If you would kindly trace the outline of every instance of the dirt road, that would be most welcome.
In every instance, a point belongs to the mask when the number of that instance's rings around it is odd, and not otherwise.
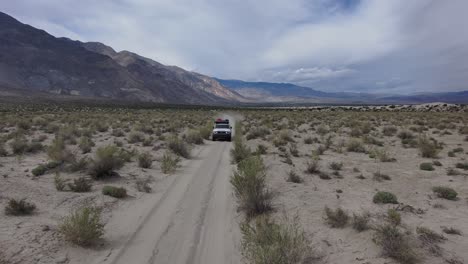
[[[192,160],[183,168],[183,172],[173,175],[174,178],[167,188],[158,199],[153,200],[153,204],[147,215],[143,218],[130,236],[126,237],[126,242],[114,248],[105,259],[101,259],[96,263],[129,264],[162,264],[166,263],[177,264],[198,264],[241,263],[238,251],[239,237],[237,218],[229,178],[232,172],[230,161],[231,142],[208,142]]]

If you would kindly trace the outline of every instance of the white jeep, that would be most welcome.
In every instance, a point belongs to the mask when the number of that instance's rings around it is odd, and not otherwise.
[[[229,119],[225,119],[217,118],[219,119],[215,120],[215,124],[212,133],[212,139],[213,141],[220,140],[224,140],[231,141],[232,129],[232,128],[229,123]]]

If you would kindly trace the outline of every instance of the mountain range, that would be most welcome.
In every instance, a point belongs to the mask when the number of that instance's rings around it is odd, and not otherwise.
[[[7,14],[0,12],[0,96],[64,98],[63,97],[157,103],[218,105],[251,104],[276,102],[289,103],[333,103],[342,104],[353,103],[358,104],[381,103],[423,103],[441,101],[452,103],[468,103],[468,91],[447,93],[427,93],[415,95],[381,95],[358,93],[333,93],[287,83],[249,82],[238,80],[224,80],[211,77],[174,66],[168,66],[128,51],[116,51],[107,45],[97,42],[83,42],[54,37],[45,31],[22,23]]]

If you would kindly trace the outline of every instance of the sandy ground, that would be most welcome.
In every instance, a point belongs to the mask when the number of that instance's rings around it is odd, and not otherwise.
[[[284,215],[291,216],[298,215],[302,226],[310,238],[315,255],[321,258],[320,263],[332,263],[336,264],[347,263],[370,263],[374,264],[397,263],[393,260],[382,256],[380,248],[373,241],[374,233],[372,229],[359,233],[351,228],[351,223],[342,229],[329,227],[324,220],[325,205],[333,209],[341,207],[349,214],[367,212],[371,214],[371,225],[375,226],[384,223],[386,213],[389,208],[401,208],[405,205],[413,206],[414,212],[400,210],[403,228],[414,235],[417,227],[424,226],[444,236],[448,239],[439,245],[443,248],[443,256],[435,256],[423,249],[417,249],[423,263],[468,263],[468,257],[468,193],[468,171],[459,170],[460,175],[448,176],[446,170],[453,167],[459,162],[467,162],[468,142],[453,129],[452,135],[442,135],[431,133],[436,129],[431,129],[426,133],[445,143],[444,149],[439,154],[437,160],[443,163],[441,167],[435,166],[435,171],[421,171],[418,165],[423,162],[432,162],[433,159],[422,158],[416,148],[403,148],[399,139],[395,136],[378,138],[384,141],[384,147],[397,162],[380,162],[370,158],[368,154],[349,152],[338,153],[332,148],[319,157],[320,170],[332,176],[330,180],[320,179],[318,175],[306,173],[306,163],[310,161],[312,153],[320,144],[304,144],[303,140],[308,137],[321,137],[306,123],[295,129],[287,130],[296,142],[299,152],[299,157],[290,156],[294,165],[286,164],[280,154],[284,153],[272,144],[275,133],[265,139],[253,139],[246,142],[253,150],[260,144],[268,147],[267,154],[262,156],[268,171],[268,182],[271,189],[276,193],[274,218],[283,219]],[[398,198],[400,205],[379,205],[372,202],[373,195],[379,190],[393,192]],[[454,187],[460,197],[456,202],[439,198],[431,191],[432,186],[442,186]],[[340,172],[341,177],[335,177],[329,167],[330,162],[343,162],[343,168]],[[288,174],[292,169],[305,181],[302,183],[287,182]],[[391,176],[391,181],[377,181],[373,179],[373,174],[378,171]],[[450,235],[442,233],[442,227],[453,227],[461,231],[462,235]],[[350,138],[345,131],[334,137],[333,145]],[[448,157],[448,151],[460,147],[465,150],[454,157]],[[259,114],[253,117],[247,115],[244,124],[248,125],[253,120],[258,123]],[[286,145],[286,152],[289,152],[289,145]],[[376,146],[365,145],[368,149]],[[435,209],[435,204],[443,206]],[[362,174],[364,179],[356,178]],[[288,120],[281,120],[287,124]],[[461,262],[449,262],[456,260]]]
[[[120,177],[110,180],[93,182],[93,192],[85,193],[57,192],[53,184],[53,173],[34,178],[29,172],[39,163],[45,162],[44,153],[27,155],[20,158],[8,157],[1,158],[0,174],[4,176],[0,178],[0,206],[4,208],[9,198],[26,198],[36,204],[37,210],[33,215],[20,217],[6,216],[2,211],[0,215],[0,263],[73,263],[240,263],[239,243],[240,237],[238,218],[229,180],[233,167],[230,163],[231,142],[219,142],[205,141],[204,145],[193,147],[191,159],[183,159],[180,168],[173,175],[166,175],[161,172],[156,161],[151,169],[141,169],[133,162],[127,164],[119,171]],[[94,248],[82,248],[65,242],[58,231],[58,224],[61,218],[69,212],[71,208],[90,203],[104,208],[105,234],[101,243]],[[123,200],[101,195],[100,190],[103,185],[125,186],[129,196]],[[150,178],[153,191],[149,193],[138,192],[134,185],[135,179]],[[98,147],[112,142],[112,138],[106,132],[94,139]],[[138,146],[142,150],[149,151],[157,159],[165,152],[159,148]],[[71,175],[63,173],[64,177],[71,178],[79,177],[76,172]]]

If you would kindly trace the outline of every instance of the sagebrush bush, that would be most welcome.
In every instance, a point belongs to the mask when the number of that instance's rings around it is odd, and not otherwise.
[[[249,140],[259,138],[265,138],[266,136],[271,134],[271,132],[268,128],[262,127],[256,127],[251,129],[250,129],[249,133],[246,135],[246,139]]]
[[[338,208],[335,210],[330,209],[329,207],[325,207],[324,212],[325,210],[325,220],[328,225],[333,228],[342,228],[347,225],[347,224],[349,220],[349,216],[342,208]]]
[[[91,162],[89,158],[85,156],[79,159],[73,158],[75,159],[71,160],[69,165],[67,168],[68,171],[72,172],[85,171],[90,163]]]
[[[153,158],[151,154],[147,152],[143,153],[138,156],[138,163],[139,167],[144,168],[151,168],[153,160]]]
[[[373,198],[373,202],[379,204],[397,204],[398,202],[396,195],[393,194],[393,193],[382,191],[380,191],[376,193]]]
[[[127,195],[127,190],[123,187],[108,186],[104,186],[102,190],[102,194],[105,195],[107,195],[116,198],[125,198]]]
[[[249,157],[252,155],[250,148],[243,142],[242,138],[238,137],[237,136],[234,140],[234,146],[231,150],[231,157],[232,163],[236,164]]]
[[[23,215],[30,215],[36,208],[35,204],[26,201],[26,199],[17,200],[15,199],[9,199],[9,200],[5,208],[5,213],[8,215],[16,215],[14,216]]]
[[[203,138],[203,137],[200,132],[201,131],[194,130],[190,130],[192,131],[189,131],[185,139],[186,142],[190,144],[193,144],[200,145],[204,143]]]
[[[240,227],[242,235],[241,252],[246,261],[253,264],[291,264],[308,263],[312,258],[312,251],[307,240],[304,232],[296,219],[291,221],[287,220],[283,223],[277,223],[265,216],[259,216],[252,223],[244,222]]]
[[[61,163],[69,161],[73,159],[74,155],[66,149],[65,143],[63,139],[59,137],[56,137],[53,141],[51,145],[47,148],[47,153],[50,160],[59,162]]]
[[[59,225],[59,231],[64,235],[65,239],[71,242],[81,246],[90,246],[98,240],[104,235],[104,225],[101,220],[101,211],[99,208],[86,206],[75,210],[71,212],[69,216],[64,217]]]
[[[46,165],[40,164],[31,171],[34,176],[39,176],[43,175],[47,172],[47,168]]]
[[[399,230],[397,226],[389,224],[377,227],[374,240],[382,249],[383,255],[394,259],[400,263],[405,264],[410,264],[417,263],[419,260],[418,256],[415,251],[410,245],[408,238]]]
[[[342,169],[343,165],[343,163],[341,162],[332,162],[329,164],[329,168],[335,171],[340,171]]]
[[[236,170],[231,177],[230,182],[234,188],[234,192],[239,204],[239,208],[245,212],[248,217],[252,217],[266,212],[272,210],[272,201],[273,195],[267,186],[266,181],[266,169],[261,158],[258,156],[252,156],[241,161],[238,165]]]
[[[395,210],[397,209],[390,208],[392,209],[388,209],[387,214],[387,220],[393,225],[400,225],[401,221],[401,217],[400,213]]]
[[[176,136],[172,136],[168,141],[167,143],[169,150],[170,150],[174,153],[184,158],[190,158],[190,151],[187,145],[187,143],[181,140]]]
[[[391,177],[389,175],[381,173],[380,171],[373,173],[373,179],[380,182],[384,180],[390,181],[391,179]]]
[[[432,163],[421,163],[419,167],[420,167],[420,170],[428,171],[432,171],[435,170]]]
[[[352,139],[347,143],[346,148],[348,152],[353,152],[362,153],[366,151],[366,150],[362,142],[362,141],[356,139]]]
[[[80,193],[84,192],[88,192],[91,191],[92,185],[90,181],[84,177],[80,177],[76,179],[74,179],[73,183],[69,183],[68,186],[69,187],[71,191]]]
[[[94,179],[98,179],[114,175],[115,173],[114,171],[121,168],[124,165],[125,159],[122,154],[118,147],[114,145],[110,145],[101,147],[96,150],[95,159],[91,163],[89,169],[89,173]]]
[[[453,188],[441,186],[437,186],[432,188],[433,192],[440,198],[443,198],[449,200],[456,200],[458,194]]]
[[[418,141],[418,147],[422,157],[427,158],[436,158],[439,152],[439,148],[436,142],[435,142],[431,140],[426,137],[420,137]]]
[[[174,173],[178,166],[179,161],[180,163],[180,158],[167,151],[162,157],[160,167],[161,165],[161,171],[166,174],[169,174]]]
[[[368,212],[363,212],[365,213],[357,214],[353,214],[352,225],[353,229],[354,229],[359,232],[361,232],[369,229],[369,225],[370,215]]]
[[[287,181],[295,183],[302,183],[303,181],[303,180],[295,171],[291,170],[288,174],[288,176]]]
[[[313,157],[310,161],[307,162],[306,167],[306,172],[312,174],[319,173],[320,171],[319,161],[317,157]]]
[[[145,135],[142,133],[137,131],[134,131],[130,132],[127,139],[128,143],[132,144],[141,142],[145,139]]]
[[[83,154],[91,152],[92,148],[93,146],[94,148],[95,144],[92,140],[91,138],[87,137],[82,137],[80,138],[79,147]]]

